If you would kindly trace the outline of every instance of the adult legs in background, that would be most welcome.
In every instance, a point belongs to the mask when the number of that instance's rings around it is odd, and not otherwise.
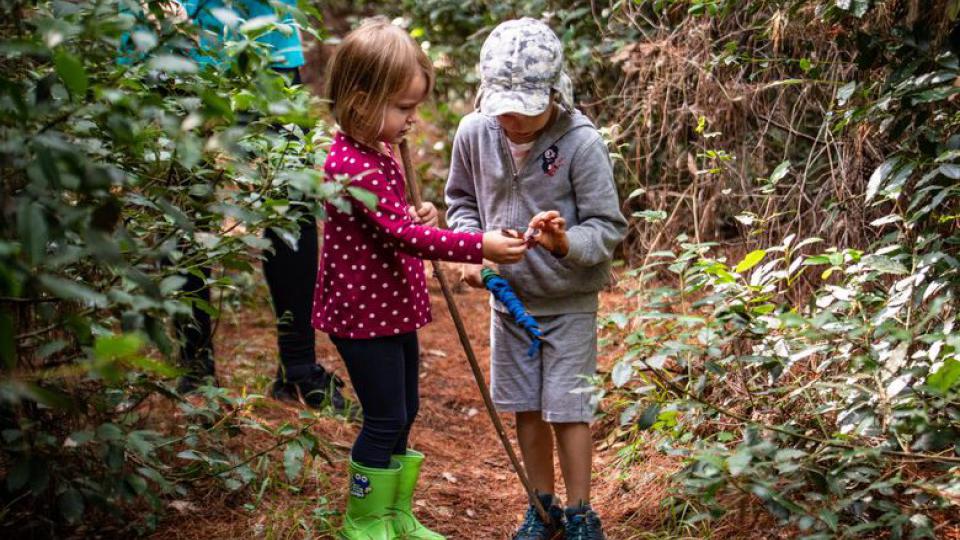
[[[315,331],[311,322],[312,302],[318,267],[318,235],[316,219],[311,215],[304,215],[300,222],[299,238],[295,249],[291,249],[274,231],[268,229],[264,236],[273,243],[273,252],[266,252],[263,261],[263,270],[270,292],[277,321],[277,337],[280,361],[272,393],[275,398],[288,400],[301,400],[311,407],[319,408],[328,402],[338,411],[344,411],[346,404],[340,389],[344,383],[316,363],[315,344]]]
[[[179,317],[175,319],[174,324],[177,338],[180,342],[179,365],[186,371],[178,383],[177,390],[181,393],[187,393],[206,381],[215,377],[212,335],[212,322],[210,314],[194,305],[192,309],[192,317]],[[181,290],[189,296],[193,296],[210,304],[211,294],[203,279],[191,273],[183,273],[186,280]],[[210,278],[210,268],[205,268],[201,270],[205,277]]]

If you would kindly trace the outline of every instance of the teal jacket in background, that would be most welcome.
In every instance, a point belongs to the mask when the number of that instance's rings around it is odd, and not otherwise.
[[[200,50],[196,58],[200,63],[219,63],[221,41],[225,39],[236,39],[233,31],[224,27],[223,23],[213,13],[219,9],[230,9],[241,19],[246,21],[263,16],[277,16],[279,22],[291,25],[292,32],[288,35],[278,30],[271,31],[259,37],[257,41],[270,45],[277,59],[272,68],[297,68],[305,64],[301,38],[289,9],[296,7],[296,0],[235,0],[228,2],[221,0],[185,0],[183,4],[188,16],[203,29],[199,46]]]
[[[198,24],[202,30],[198,49],[192,52],[193,59],[202,64],[219,64],[222,60],[222,41],[237,38],[236,31],[227,28],[214,14],[219,9],[230,9],[239,19],[246,21],[263,16],[276,16],[279,22],[290,25],[291,31],[289,35],[276,29],[260,36],[256,40],[270,46],[276,59],[271,67],[285,69],[291,69],[301,67],[305,62],[300,34],[297,29],[289,8],[296,7],[296,0],[247,0],[235,0],[226,3],[222,0],[185,0],[182,4],[191,20]],[[119,64],[128,64],[137,56],[134,52],[129,33],[121,37]],[[120,2],[120,13],[129,12]]]

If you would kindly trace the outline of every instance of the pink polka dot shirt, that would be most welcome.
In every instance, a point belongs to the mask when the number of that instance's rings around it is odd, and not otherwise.
[[[404,177],[391,148],[387,155],[361,144],[344,134],[338,132],[323,167],[328,180],[343,175],[351,176],[351,185],[365,189],[377,196],[377,206],[372,210],[355,198],[350,199],[352,213],[342,213],[328,202],[321,257],[313,309],[313,325],[319,330],[341,338],[370,338],[396,335],[416,330],[431,321],[430,302],[424,274],[423,259],[478,263],[482,262],[482,234],[456,232],[415,224],[408,214]]]

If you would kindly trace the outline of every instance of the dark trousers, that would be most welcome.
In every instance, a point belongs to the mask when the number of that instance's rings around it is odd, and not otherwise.
[[[419,347],[416,331],[400,335],[367,339],[347,339],[330,336],[346,365],[353,388],[360,402],[363,413],[363,425],[352,449],[351,456],[355,462],[367,467],[388,468],[392,454],[404,454],[407,448],[409,433],[419,410]]]
[[[263,235],[273,243],[274,252],[265,254],[263,270],[270,292],[277,320],[278,344],[280,359],[290,378],[296,378],[297,367],[311,367],[316,363],[315,344],[315,332],[312,322],[313,295],[318,271],[318,235],[316,219],[311,215],[305,215],[301,218],[297,249],[293,250],[270,229]]]
[[[313,296],[318,267],[318,235],[316,219],[311,214],[301,217],[297,250],[292,249],[273,232],[268,229],[264,236],[273,242],[273,252],[264,252],[263,270],[270,292],[277,321],[278,345],[282,366],[289,378],[294,379],[316,363],[315,346],[315,331],[311,322]],[[195,306],[192,310],[192,318],[179,319],[175,324],[178,337],[181,341],[180,362],[192,375],[201,376],[214,374],[212,320],[208,313]],[[185,274],[187,281],[183,287],[183,291],[208,303],[211,299],[210,290],[199,277],[192,274]],[[210,268],[205,268],[202,272],[209,278]]]

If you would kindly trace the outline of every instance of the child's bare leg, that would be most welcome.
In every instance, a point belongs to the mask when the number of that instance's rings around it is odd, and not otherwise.
[[[553,458],[553,440],[549,423],[543,422],[540,410],[539,411],[521,412],[516,414],[518,442],[520,447],[524,467],[533,488],[542,493],[555,493]]]
[[[567,506],[576,506],[582,503],[590,504],[591,467],[592,459],[592,438],[589,423],[556,423],[552,425],[557,441],[558,455],[567,495]]]

